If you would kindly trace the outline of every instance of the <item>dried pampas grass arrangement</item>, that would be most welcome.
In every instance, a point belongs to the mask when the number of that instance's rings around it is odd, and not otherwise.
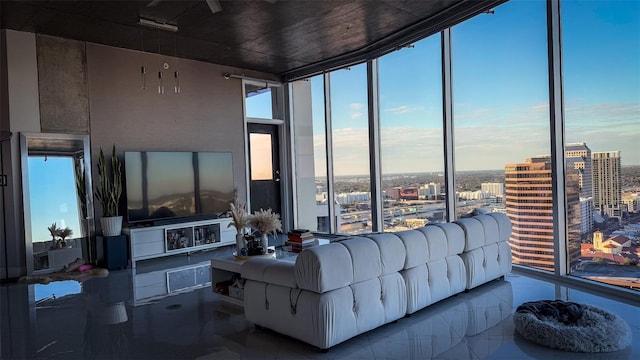
[[[277,231],[282,231],[282,225],[279,214],[273,212],[271,208],[265,210],[261,209],[253,214],[248,216],[248,226],[258,231],[262,234],[272,234],[276,235]]]

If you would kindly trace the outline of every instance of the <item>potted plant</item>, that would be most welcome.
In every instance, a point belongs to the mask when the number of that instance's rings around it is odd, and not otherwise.
[[[81,212],[81,219],[80,223],[81,235],[83,238],[89,234],[88,225],[87,193],[86,184],[86,174],[85,165],[83,159],[76,159],[74,162],[75,179],[76,189],[79,204]]]
[[[105,236],[115,236],[120,235],[122,226],[122,216],[120,216],[118,211],[120,199],[122,193],[121,164],[116,155],[116,148],[113,144],[111,159],[111,167],[107,165],[102,147],[99,154],[98,165],[99,183],[95,193],[97,199],[102,204],[103,216],[100,220],[103,234]]]
[[[248,215],[246,211],[246,203],[239,203],[230,203],[231,212],[232,218],[232,222],[228,223],[228,227],[235,227],[237,232],[236,237],[236,253],[239,257],[243,248],[245,247],[244,240],[245,227],[247,226],[248,219]]]
[[[268,235],[271,234],[276,235],[278,231],[282,231],[282,224],[280,219],[280,215],[274,212],[270,208],[266,210],[262,209],[255,211],[253,215],[248,215],[248,225],[255,230],[261,233],[261,242],[263,253],[267,253],[268,243]]]

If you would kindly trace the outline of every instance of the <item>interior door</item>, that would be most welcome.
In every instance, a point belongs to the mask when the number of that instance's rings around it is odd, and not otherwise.
[[[281,192],[280,169],[280,153],[279,146],[278,125],[264,124],[252,124],[248,124],[249,152],[250,200],[251,212],[258,210],[271,208],[276,213],[281,214]]]

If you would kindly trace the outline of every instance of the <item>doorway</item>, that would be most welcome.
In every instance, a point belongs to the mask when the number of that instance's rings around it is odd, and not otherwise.
[[[66,265],[80,258],[90,263],[93,259],[93,244],[94,236],[90,154],[89,153],[89,136],[83,135],[40,133],[21,133],[20,137],[26,256],[28,274],[61,270]]]
[[[271,208],[276,213],[281,214],[282,209],[280,159],[279,125],[248,123],[247,128],[248,132],[250,197],[251,213],[258,210]]]

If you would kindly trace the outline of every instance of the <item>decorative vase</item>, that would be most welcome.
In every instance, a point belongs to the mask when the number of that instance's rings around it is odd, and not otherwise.
[[[262,234],[261,239],[261,245],[263,249],[263,253],[265,253],[265,255],[268,251],[268,236],[265,232],[265,234]]]
[[[236,236],[236,253],[237,255],[241,255],[241,252],[244,247],[245,247],[244,242],[244,234],[240,233],[237,233]]]
[[[117,216],[113,217],[104,217],[100,219],[101,222],[102,232],[104,236],[116,236],[121,234],[122,224],[122,216]]]

